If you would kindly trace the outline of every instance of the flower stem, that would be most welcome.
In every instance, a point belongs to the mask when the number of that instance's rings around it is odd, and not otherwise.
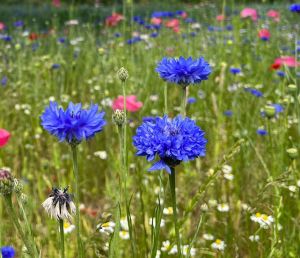
[[[64,238],[64,221],[61,219],[59,219],[60,233],[60,244],[61,254],[61,258],[65,258],[65,253]]]
[[[182,86],[182,90],[181,105],[181,112],[180,112],[183,117],[187,116],[186,115],[186,107],[187,91],[187,86]]]
[[[168,114],[168,103],[167,99],[168,101],[167,96],[168,95],[167,86],[168,86],[167,83],[165,83],[164,88],[164,114]]]
[[[78,169],[77,150],[77,146],[75,145],[71,145],[73,162],[73,170],[75,181],[75,198],[76,214],[75,219],[76,229],[77,241],[77,245],[78,257],[82,258],[83,256],[82,249],[82,245],[80,235],[80,219],[79,200],[79,196],[78,177],[79,177],[78,173]]]
[[[176,238],[177,244],[177,248],[179,256],[180,257],[182,257],[181,248],[181,242],[180,237],[178,224],[177,219],[177,210],[176,197],[176,193],[175,189],[176,185],[175,168],[173,167],[171,167],[171,173],[169,176],[170,188],[172,200],[173,212],[173,217],[174,221]]]
[[[128,203],[127,184],[128,169],[127,154],[127,122],[126,101],[126,89],[125,85],[127,83],[123,80],[122,85],[124,104],[123,110],[125,115],[125,122],[122,129],[123,133],[121,135],[120,146],[121,144],[122,162],[122,168],[123,166],[122,173],[122,181],[124,185],[124,188],[125,204],[127,221],[129,229],[130,241],[131,245],[132,257],[135,258],[136,256],[135,248],[135,244],[133,236],[132,224],[130,212],[130,204]]]
[[[39,256],[37,252],[37,249],[35,248],[35,244],[29,240],[25,234],[19,222],[19,219],[13,206],[12,202],[11,195],[7,195],[5,196],[4,197],[4,202],[5,200],[7,210],[17,230],[25,245],[30,256],[31,257],[36,258],[40,257]]]

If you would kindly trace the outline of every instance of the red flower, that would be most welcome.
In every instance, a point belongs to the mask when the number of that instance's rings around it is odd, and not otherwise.
[[[38,34],[34,33],[30,33],[28,37],[31,41],[37,40],[38,38]]]
[[[4,30],[5,28],[5,24],[1,22],[0,23],[0,31]]]
[[[258,36],[263,40],[269,40],[269,39],[271,35],[269,31],[270,30],[265,29],[261,29],[258,33]]]
[[[273,18],[274,21],[279,22],[280,20],[280,13],[274,10],[270,10],[267,12],[267,16],[271,18]]]
[[[277,58],[276,58],[273,64],[274,65],[278,66],[276,65],[282,66],[280,65],[285,65],[289,67],[293,67],[300,66],[300,62],[297,62],[294,56],[285,56]]]
[[[241,18],[245,18],[249,17],[254,21],[256,21],[258,19],[258,15],[256,9],[250,8],[244,8],[241,12],[240,14]]]
[[[143,103],[141,102],[136,101],[136,97],[135,95],[131,95],[126,97],[126,110],[130,112],[135,112],[139,110],[143,105]],[[113,105],[112,106],[113,110],[117,110],[118,109],[123,110],[124,108],[124,97],[122,96],[118,96],[118,98],[113,101]]]
[[[220,21],[220,22],[225,20],[225,16],[223,15],[218,15],[217,17],[216,15],[216,20],[219,21]]]
[[[107,17],[105,22],[106,24],[106,26],[111,27],[113,27],[117,25],[120,21],[124,19],[123,15],[117,13],[113,13],[111,16]]]
[[[188,16],[188,14],[184,11],[179,15],[184,19],[186,19]]]
[[[165,23],[165,25],[168,29],[169,28],[179,27],[179,20],[177,19],[172,19],[168,21]]]
[[[7,144],[10,137],[11,136],[9,132],[4,129],[0,129],[0,147],[3,147]]]
[[[274,63],[271,65],[271,69],[275,70],[279,69],[281,65],[277,63]]]
[[[61,4],[60,0],[52,0],[52,4],[53,6],[58,8],[59,6],[60,8]]]
[[[151,20],[151,24],[158,25],[160,25],[162,23],[162,19],[160,18],[153,17]]]

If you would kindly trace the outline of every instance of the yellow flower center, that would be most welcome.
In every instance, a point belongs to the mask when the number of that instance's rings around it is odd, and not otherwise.
[[[216,239],[215,243],[217,244],[221,244],[223,242],[219,239]]]
[[[259,217],[260,219],[261,215],[260,213],[256,213],[255,215],[258,219]]]
[[[268,220],[268,216],[264,214],[263,213],[262,218],[265,222],[266,221]]]
[[[64,229],[66,229],[70,227],[70,224],[68,222],[64,222]]]

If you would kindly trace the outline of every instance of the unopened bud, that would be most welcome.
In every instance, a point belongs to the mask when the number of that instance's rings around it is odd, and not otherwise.
[[[288,92],[292,93],[297,91],[297,86],[294,84],[290,84],[286,87],[288,87]]]
[[[298,156],[298,150],[295,148],[290,148],[286,150],[288,154],[291,159],[296,159]]]
[[[126,119],[126,116],[123,110],[116,109],[118,110],[115,110],[112,116],[113,122],[119,126],[121,126],[125,123]]]
[[[8,195],[11,194],[14,188],[14,183],[13,178],[11,174],[8,169],[4,168],[1,168],[0,171],[0,194],[4,195]]]
[[[268,118],[271,118],[275,116],[276,112],[276,110],[274,106],[270,105],[266,105],[265,108],[265,113]]]
[[[118,70],[117,74],[119,78],[122,82],[124,82],[128,79],[129,75],[127,70],[123,67],[122,67]]]

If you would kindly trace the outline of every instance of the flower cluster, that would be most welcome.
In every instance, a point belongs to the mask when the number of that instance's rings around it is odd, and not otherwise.
[[[97,133],[101,131],[103,127],[106,123],[103,118],[105,113],[103,112],[98,113],[98,105],[91,105],[88,110],[82,109],[82,104],[73,104],[71,101],[68,107],[65,111],[61,108],[59,108],[57,102],[50,102],[50,105],[45,110],[41,117],[41,124],[45,130],[46,130],[51,134],[57,137],[61,142],[66,141],[69,143],[80,142],[84,140],[88,139],[92,137]]]
[[[162,79],[169,82],[174,83],[185,86],[192,84],[202,83],[200,82],[207,79],[211,72],[211,68],[209,64],[205,61],[203,57],[194,60],[190,57],[186,59],[183,56],[178,59],[173,58],[167,59],[169,58],[164,57],[158,65],[156,69]]]
[[[188,118],[183,118],[179,115],[173,119],[169,119],[166,115],[162,118],[160,117],[156,117],[154,122],[145,122],[137,128],[136,134],[133,138],[133,143],[137,150],[137,156],[146,156],[148,161],[153,161],[157,155],[161,160],[157,162],[148,170],[150,171],[164,169],[169,173],[171,173],[170,168],[180,164],[181,161],[186,161],[194,159],[201,156],[205,156],[206,150],[206,145],[207,141],[204,137],[204,132],[198,127],[194,121]]]

